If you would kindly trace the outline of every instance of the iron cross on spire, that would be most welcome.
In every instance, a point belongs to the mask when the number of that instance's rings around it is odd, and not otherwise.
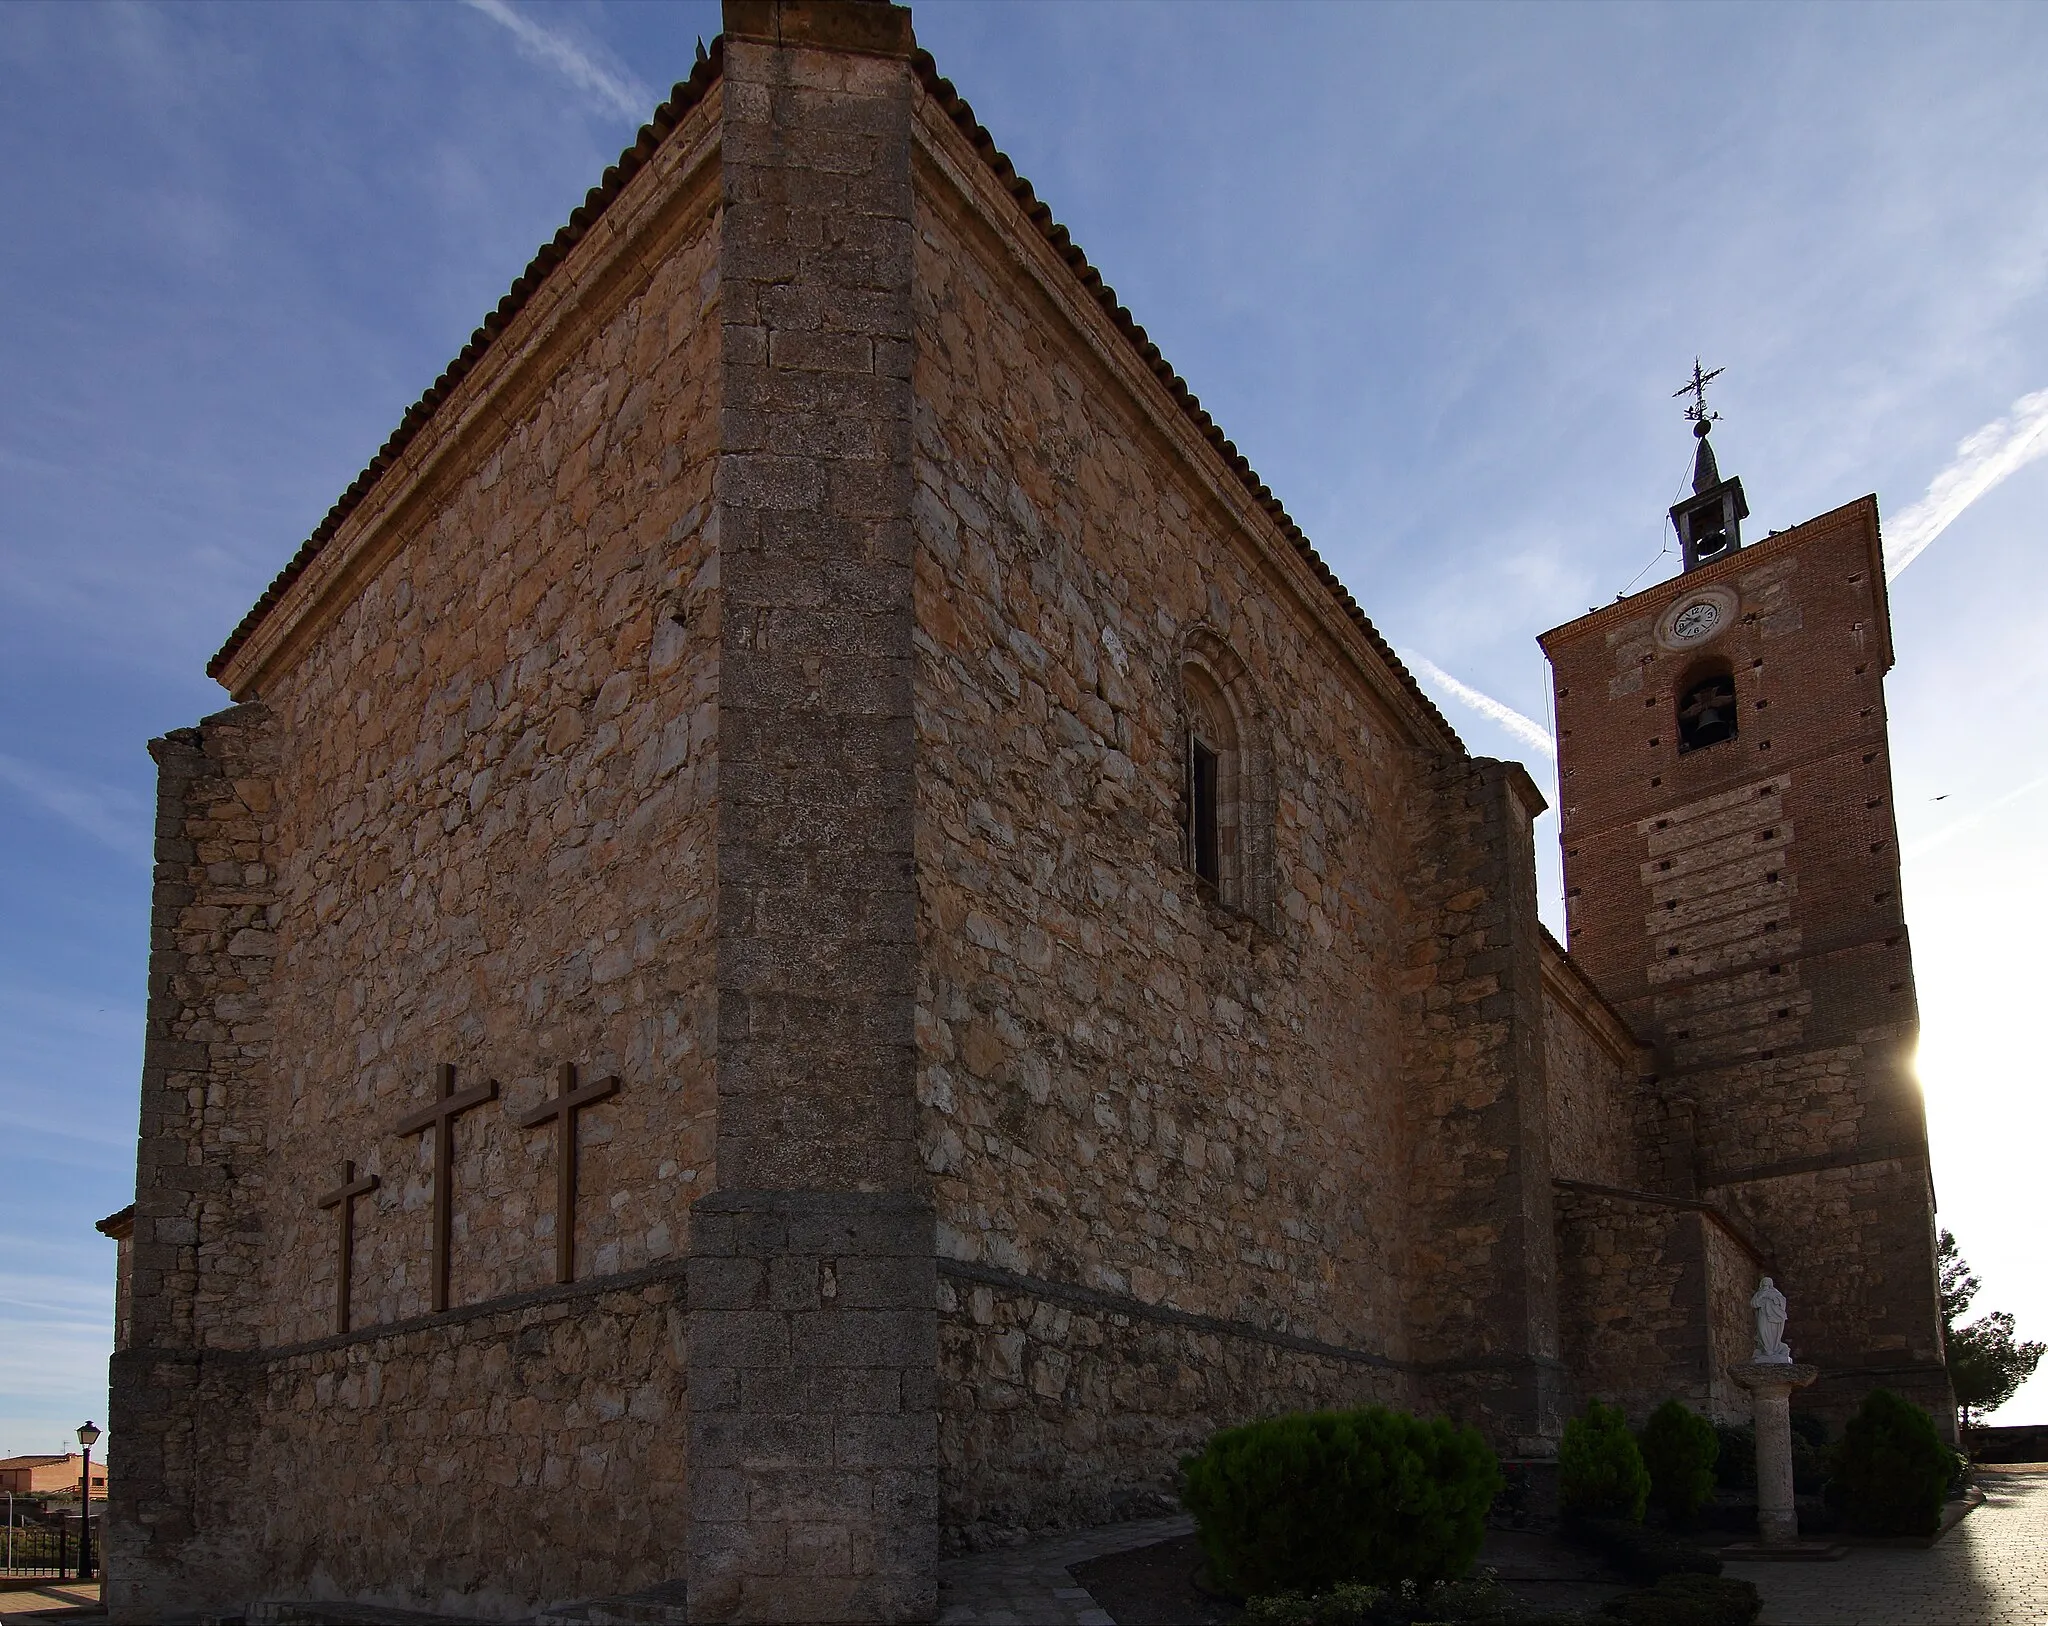
[[[1705,395],[1706,385],[1723,374],[1725,367],[1703,372],[1700,360],[1696,357],[1692,378],[1673,395],[1674,400],[1691,394],[1695,399],[1685,410],[1686,419],[1699,425],[1718,420],[1718,415],[1707,410]]]

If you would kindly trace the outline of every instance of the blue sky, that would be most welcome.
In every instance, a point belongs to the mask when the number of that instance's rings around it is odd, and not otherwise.
[[[2037,722],[2048,683],[2043,541],[2048,353],[2048,12],[2025,7],[923,4],[918,35],[1397,646],[1540,724],[1548,687],[1533,635],[1674,566],[1659,548],[1692,446],[1671,396],[1696,356],[1729,369],[1716,390],[1722,468],[1743,477],[1761,531],[1876,490],[1892,527],[1937,489],[1932,540],[1892,586],[1899,661],[1889,689],[1942,1216],[2023,1331],[2048,1336],[2048,1275],[2038,1262],[2043,1065],[2031,1018],[2048,963],[2048,758]],[[205,658],[718,25],[712,4],[15,4],[0,15],[0,1067],[0,1452],[54,1449],[103,1402],[113,1249],[90,1226],[130,1198],[146,944],[150,738],[221,706]],[[1549,784],[1542,752],[1429,679],[1474,750],[1521,757]],[[1998,1420],[2048,1420],[2048,1378]]]

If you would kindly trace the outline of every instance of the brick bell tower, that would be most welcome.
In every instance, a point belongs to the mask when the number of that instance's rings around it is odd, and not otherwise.
[[[1744,545],[1742,484],[1718,473],[1702,374],[1696,365],[1688,414],[1698,441],[1692,495],[1670,509],[1685,561],[1682,574],[1542,635],[1553,671],[1569,953],[1655,1052],[1656,1077],[1636,1104],[1640,1179],[1659,1199],[1708,1204],[1755,1241],[1792,1306],[1788,1342],[1823,1375],[1798,1401],[1837,1425],[1873,1386],[1899,1390],[1954,1427],[1938,1327],[1932,1175],[1913,1057],[1919,1024],[1903,907],[1882,680],[1893,659],[1875,496]],[[1747,1353],[1751,1261],[1692,1278],[1660,1313],[1707,1320],[1686,1347]],[[1718,1407],[1735,1403],[1722,1372],[1697,1372]]]

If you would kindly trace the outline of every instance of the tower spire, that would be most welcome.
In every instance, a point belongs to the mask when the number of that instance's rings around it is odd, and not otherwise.
[[[1709,437],[1712,426],[1720,417],[1706,405],[1706,387],[1726,369],[1706,371],[1697,356],[1690,380],[1674,394],[1674,398],[1692,397],[1684,412],[1697,441],[1693,478],[1693,497],[1673,507],[1670,515],[1680,537],[1687,572],[1740,548],[1740,521],[1749,514],[1739,479],[1723,480]]]

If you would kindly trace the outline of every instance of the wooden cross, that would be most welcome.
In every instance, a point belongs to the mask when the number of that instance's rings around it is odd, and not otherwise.
[[[353,1210],[354,1199],[377,1190],[380,1183],[377,1175],[367,1175],[357,1179],[353,1161],[344,1161],[341,1166],[340,1182],[338,1187],[316,1199],[319,1208],[338,1208],[338,1259],[335,1331],[338,1336],[350,1331],[350,1304],[354,1231]]]
[[[563,1062],[558,1069],[558,1095],[517,1118],[521,1128],[532,1128],[553,1119],[556,1123],[557,1192],[555,1225],[557,1282],[566,1283],[574,1281],[575,1259],[574,1233],[577,1180],[577,1115],[581,1109],[616,1094],[620,1080],[611,1075],[578,1089],[576,1066]]]
[[[433,1309],[436,1313],[448,1309],[452,1218],[453,1121],[462,1113],[497,1097],[497,1081],[488,1081],[458,1095],[454,1091],[455,1067],[442,1063],[436,1067],[437,1101],[401,1120],[390,1133],[403,1136],[434,1129],[435,1137],[433,1276],[432,1281]]]

